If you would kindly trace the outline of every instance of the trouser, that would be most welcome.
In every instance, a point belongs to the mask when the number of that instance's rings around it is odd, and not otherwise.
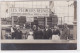
[[[23,39],[27,39],[27,35],[24,33],[22,36]]]
[[[63,39],[67,40],[68,38],[69,40],[69,36],[67,35],[63,35],[62,38]]]
[[[12,35],[12,39],[16,38],[15,37],[15,33],[13,31]]]

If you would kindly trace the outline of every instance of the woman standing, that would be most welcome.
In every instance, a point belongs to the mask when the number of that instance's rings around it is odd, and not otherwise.
[[[47,25],[44,30],[43,35],[43,39],[51,39],[52,35],[52,31],[49,27],[49,25]]]
[[[60,40],[60,36],[59,38],[60,34],[60,30],[59,30],[57,25],[53,27],[55,28],[54,29],[52,35],[52,40]]]

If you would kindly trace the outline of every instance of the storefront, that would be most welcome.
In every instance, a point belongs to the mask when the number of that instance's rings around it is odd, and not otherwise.
[[[32,28],[33,26],[34,25],[42,27],[40,28],[45,28],[46,25],[50,25],[48,26],[52,27],[57,24],[58,24],[58,18],[55,14],[54,16],[54,13],[51,12],[49,8],[24,8],[16,7],[12,8],[13,7],[9,8],[9,10],[12,20],[12,26],[14,26],[14,24],[22,26],[24,26],[24,24],[27,24],[27,26]]]
[[[21,24],[22,25],[22,24],[25,24],[27,22],[27,23],[30,23],[31,25],[40,25],[44,27],[45,25],[48,25],[45,23],[46,19],[45,18],[49,17],[49,9],[46,9],[46,8],[34,8],[33,10],[32,8],[28,8],[28,9],[27,8],[11,8],[9,10],[10,11],[10,14],[12,18],[12,27],[14,24],[19,24],[20,25]],[[44,26],[43,25],[44,25]]]

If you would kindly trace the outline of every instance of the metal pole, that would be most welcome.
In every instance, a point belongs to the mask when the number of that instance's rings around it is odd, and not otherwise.
[[[61,26],[62,24],[62,16],[61,18]]]
[[[12,15],[12,27],[14,27],[14,17]]]
[[[14,16],[10,16],[12,17],[12,28],[14,25]],[[12,7],[15,7],[15,0],[13,5],[12,3]]]
[[[45,28],[47,25],[47,17],[45,17]]]
[[[68,13],[67,11],[68,14],[67,15],[68,17],[67,22],[69,22],[69,0],[67,0],[68,5],[67,3],[68,7],[67,5]]]

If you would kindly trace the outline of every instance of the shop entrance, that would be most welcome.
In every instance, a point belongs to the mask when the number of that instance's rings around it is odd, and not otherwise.
[[[37,28],[38,26],[42,29],[46,28],[45,27],[45,17],[34,17],[34,22],[31,22],[31,27],[32,29],[33,25],[36,25]]]
[[[20,26],[24,26],[24,25],[26,22],[26,16],[20,16],[18,19],[20,20],[18,22]]]

